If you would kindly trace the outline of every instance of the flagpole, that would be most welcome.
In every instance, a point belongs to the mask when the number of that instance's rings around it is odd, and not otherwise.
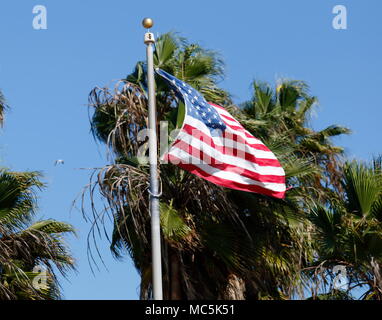
[[[148,98],[149,120],[149,153],[150,175],[150,203],[151,225],[152,249],[152,264],[153,296],[154,300],[163,300],[162,279],[161,252],[160,223],[159,200],[159,181],[157,163],[157,134],[156,129],[157,125],[156,112],[155,83],[154,77],[153,54],[153,46],[155,42],[154,35],[147,30],[147,33],[145,33],[144,42],[146,44],[147,66]],[[153,21],[149,18],[145,18],[142,23],[145,28],[148,29],[153,26]]]

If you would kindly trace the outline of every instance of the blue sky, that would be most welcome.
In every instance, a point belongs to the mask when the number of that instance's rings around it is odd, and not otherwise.
[[[70,211],[72,202],[88,182],[91,171],[79,169],[99,167],[107,163],[102,146],[97,146],[89,131],[87,96],[92,87],[107,85],[131,72],[135,62],[145,58],[144,33],[141,23],[142,17],[149,16],[155,20],[154,33],[177,31],[192,41],[220,52],[226,63],[226,79],[220,84],[232,93],[236,103],[250,98],[250,83],[255,79],[272,82],[281,77],[305,80],[310,85],[312,94],[318,96],[320,103],[312,120],[313,127],[319,129],[331,124],[342,124],[354,130],[352,135],[337,139],[337,143],[345,146],[348,157],[367,160],[381,151],[380,123],[382,115],[380,94],[382,57],[381,30],[382,1],[378,0],[359,1],[355,0],[274,0],[200,1],[182,2],[170,0],[157,1],[91,0],[74,1],[32,0],[17,1],[3,0],[0,5],[1,48],[0,53],[0,87],[12,108],[7,115],[5,126],[0,135],[0,157],[3,165],[15,170],[38,170],[43,172],[48,189],[40,194],[39,217],[60,219],[71,223],[78,229],[78,237],[67,239],[77,261],[78,273],[69,273],[69,281],[62,280],[64,296],[68,299],[138,299],[139,278],[129,258],[119,263],[110,256],[106,239],[100,239],[99,244],[108,270],[101,266],[99,272],[91,273],[87,259],[87,235],[90,228],[77,210]],[[333,7],[339,4],[346,5],[348,12],[348,30],[336,30],[332,28]],[[45,5],[47,9],[48,30],[34,30],[32,26],[34,5]],[[65,165],[54,166],[55,159],[65,159]]]

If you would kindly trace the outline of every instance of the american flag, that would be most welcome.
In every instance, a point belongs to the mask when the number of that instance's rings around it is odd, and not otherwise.
[[[160,69],[155,71],[168,82],[178,97],[184,101],[185,109],[185,118],[179,133],[163,157],[163,159],[215,184],[225,187],[239,190],[258,193],[283,199],[285,195],[285,173],[276,157],[262,142],[251,134],[222,107],[206,101],[200,93],[189,85]]]

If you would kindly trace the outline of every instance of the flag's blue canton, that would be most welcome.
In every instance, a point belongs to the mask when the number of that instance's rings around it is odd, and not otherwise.
[[[184,82],[171,75],[160,69],[156,69],[157,73],[167,80],[175,91],[178,97],[180,97],[184,102],[187,109],[187,115],[197,119],[204,123],[208,127],[215,130],[219,129],[223,131],[226,129],[226,126],[216,110],[212,106],[208,104],[204,97],[196,90]]]

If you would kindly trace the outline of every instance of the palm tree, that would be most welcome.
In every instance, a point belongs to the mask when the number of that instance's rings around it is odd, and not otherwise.
[[[331,272],[332,266],[341,265],[347,268],[348,282],[347,294],[357,287],[364,288],[363,299],[382,299],[382,279],[380,274],[382,259],[382,176],[381,166],[382,158],[378,157],[371,165],[354,161],[344,164],[341,180],[345,195],[340,199],[335,199],[324,206],[318,206],[311,212],[311,217],[316,233],[316,247],[318,258],[309,270],[320,271],[323,277],[328,277],[332,279],[335,275]],[[333,291],[333,283],[329,280],[329,286],[324,286],[324,290]]]
[[[204,49],[174,34],[165,34],[157,40],[155,54],[155,65],[186,81],[204,94],[207,100],[216,102],[232,111],[246,128],[265,140],[280,157],[292,189],[285,200],[276,200],[260,195],[223,189],[171,165],[161,165],[160,170],[162,191],[161,202],[161,227],[163,236],[164,294],[165,299],[213,299],[220,298],[243,299],[277,299],[291,297],[300,281],[300,270],[312,260],[313,252],[310,242],[305,240],[308,226],[307,211],[303,204],[314,200],[312,191],[310,197],[305,196],[304,181],[309,181],[313,188],[318,175],[323,178],[322,169],[313,162],[311,153],[305,154],[296,131],[304,129],[303,124],[272,130],[272,121],[278,117],[286,126],[289,118],[298,121],[293,115],[303,103],[310,104],[312,99],[301,89],[298,96],[289,97],[289,92],[296,83],[291,84],[287,91],[281,88],[271,98],[274,105],[260,117],[255,113],[250,113],[249,102],[243,110],[232,105],[231,96],[217,85],[223,74],[223,63],[215,53]],[[147,200],[148,176],[148,167],[138,161],[136,154],[145,143],[137,140],[138,132],[147,127],[147,110],[145,72],[145,64],[139,61],[133,72],[123,81],[117,84],[114,91],[106,88],[96,88],[90,93],[89,104],[95,109],[91,121],[94,136],[109,147],[112,163],[99,171],[95,183],[109,204],[105,211],[97,212],[93,205],[93,233],[97,233],[108,209],[114,222],[111,250],[118,257],[128,253],[132,258],[141,277],[141,299],[151,298],[150,219]],[[182,121],[182,113],[174,94],[161,80],[157,79],[158,120],[169,120],[169,129],[177,128]],[[324,142],[331,148],[329,135],[324,135]],[[305,134],[315,141],[320,139],[309,132]],[[91,183],[91,195],[97,187]],[[259,124],[266,124],[266,130],[260,129]],[[301,118],[307,113],[300,110]],[[321,155],[318,149],[314,155]],[[254,100],[253,105],[260,105]]]
[[[328,198],[342,192],[340,181],[340,166],[344,149],[332,144],[332,138],[343,134],[350,134],[350,129],[337,125],[332,125],[320,131],[313,130],[309,124],[311,112],[318,101],[316,97],[309,94],[309,87],[305,82],[301,81],[281,79],[274,90],[269,84],[255,81],[253,85],[253,96],[251,100],[242,104],[245,113],[250,119],[247,125],[254,135],[266,141],[270,146],[275,145],[276,147],[282,145],[281,154],[283,154],[285,148],[291,148],[296,157],[308,159],[317,167],[318,171],[313,181],[304,180],[298,188],[304,188],[306,193],[314,191],[316,197],[323,201]]]
[[[25,299],[56,299],[60,297],[59,285],[55,272],[55,267],[63,274],[73,268],[74,262],[63,240],[63,235],[74,232],[73,226],[65,223],[53,220],[43,220],[32,223],[36,208],[36,191],[41,190],[44,186],[40,179],[40,174],[36,172],[13,172],[1,168],[0,173],[0,300]],[[43,275],[39,273],[45,268],[47,272]],[[42,282],[36,281],[40,278]]]
[[[132,73],[118,90],[119,94],[111,94],[105,89],[95,89],[91,95],[91,104],[96,108],[92,120],[93,132],[98,139],[109,145],[117,158],[114,164],[101,171],[99,175],[99,184],[113,211],[115,224],[112,242],[112,250],[118,257],[127,248],[142,278],[141,298],[150,298],[151,291],[150,219],[147,204],[148,167],[138,164],[136,157],[140,143],[136,139],[138,132],[146,127],[147,112],[145,95],[146,85],[143,75],[144,64],[140,62]],[[164,269],[165,297],[174,299],[179,298],[217,297],[222,290],[218,286],[224,286],[228,262],[238,268],[241,258],[231,257],[234,246],[230,241],[235,238],[233,230],[226,234],[228,246],[224,248],[227,252],[220,252],[227,261],[223,264],[219,257],[205,254],[205,245],[220,246],[210,251],[221,251],[220,244],[215,241],[208,241],[207,236],[212,226],[220,221],[224,232],[223,221],[230,221],[239,230],[243,228],[237,221],[236,213],[221,188],[211,185],[173,166],[162,166],[161,171],[162,185],[161,220],[164,239]],[[188,81],[203,92],[207,96],[229,99],[228,95],[216,86],[216,82],[222,74],[222,64],[215,53],[203,49],[196,45],[189,44],[183,39],[173,34],[167,34],[158,39],[155,54],[156,65]],[[158,80],[157,100],[159,120],[169,119],[174,128],[177,123],[177,109],[173,108],[175,97],[172,91]],[[215,286],[210,276],[213,269],[219,285]],[[200,260],[201,268],[197,270],[189,267]],[[197,288],[199,283],[204,283],[203,288]]]

